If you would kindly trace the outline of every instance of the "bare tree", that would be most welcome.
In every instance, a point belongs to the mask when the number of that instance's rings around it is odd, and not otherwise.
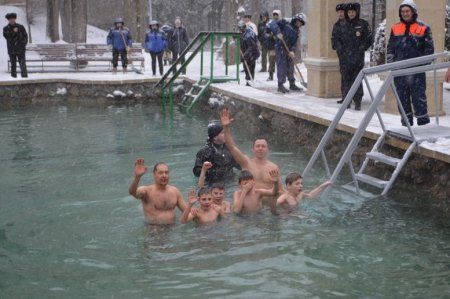
[[[60,39],[59,34],[59,22],[60,4],[60,0],[47,0],[47,26],[46,24],[47,36],[50,38],[51,42],[55,42],[59,40]]]
[[[62,28],[63,36],[63,40],[70,43],[85,43],[87,35],[87,0],[62,0],[61,11]]]

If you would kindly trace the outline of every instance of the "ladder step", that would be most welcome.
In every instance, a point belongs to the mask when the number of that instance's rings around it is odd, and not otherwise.
[[[401,161],[402,160],[391,156],[389,156],[379,152],[369,152],[365,155],[369,158],[373,160],[387,164],[393,166],[397,166]]]
[[[390,182],[383,180],[364,174],[356,174],[356,177],[358,181],[361,181],[368,184],[381,189],[385,189],[383,188]]]

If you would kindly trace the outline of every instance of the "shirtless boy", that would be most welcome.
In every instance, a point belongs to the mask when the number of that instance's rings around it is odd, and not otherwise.
[[[216,222],[220,218],[224,216],[224,213],[220,206],[214,204],[210,190],[206,188],[200,188],[197,195],[194,190],[189,193],[189,199],[187,208],[184,211],[181,217],[181,222],[186,223],[190,221],[194,221],[198,224],[207,224]],[[198,201],[200,205],[200,209],[192,209],[193,205]]]
[[[240,190],[234,192],[233,199],[233,211],[238,214],[243,213],[254,213],[260,211],[262,207],[262,202],[263,198],[268,196],[272,197],[272,201],[275,202],[279,190],[278,189],[279,174],[277,168],[268,172],[272,182],[272,189],[267,189],[257,188],[252,173],[247,170],[242,170],[239,178],[239,182]]]
[[[232,137],[230,127],[233,120],[229,111],[228,108],[224,108],[221,112],[221,122],[224,129],[226,144],[236,162],[241,166],[242,170],[247,170],[254,175],[255,188],[270,189],[273,185],[272,179],[268,173],[272,170],[279,172],[278,166],[274,163],[267,159],[268,151],[268,144],[266,139],[260,138],[256,139],[253,144],[252,150],[254,157],[250,158],[241,152],[237,147]],[[283,188],[280,179],[278,182],[278,191],[281,195]]]
[[[211,184],[211,192],[213,200],[213,203],[221,207],[225,214],[226,213],[230,213],[231,211],[231,204],[228,202],[224,200],[225,194],[225,188],[223,183],[218,182]],[[212,167],[212,163],[208,161],[205,161],[202,166],[202,167],[198,183],[198,187],[200,188],[204,187],[205,183],[205,177],[206,171]]]
[[[142,176],[147,172],[147,168],[144,163],[144,159],[137,159],[135,163],[134,172],[134,178],[129,187],[129,193],[136,198],[141,200],[145,218],[149,224],[174,224],[176,217],[176,206],[182,211],[185,211],[186,205],[178,188],[169,185],[169,167],[164,163],[160,162],[154,165],[153,172],[154,184],[139,187],[139,183]]]
[[[303,192],[303,180],[302,176],[298,173],[290,173],[285,180],[287,191],[278,198],[276,204],[278,206],[280,206],[290,212],[298,208],[299,204],[306,198],[310,199],[314,198],[326,189],[326,188],[333,183],[330,181],[326,181],[316,188],[309,192]]]

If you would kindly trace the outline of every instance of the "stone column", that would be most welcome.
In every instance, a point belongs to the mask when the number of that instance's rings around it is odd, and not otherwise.
[[[445,30],[445,16],[446,0],[435,0],[431,1],[427,0],[415,0],[418,12],[418,19],[421,20],[431,27],[435,50],[435,53],[444,52]],[[399,22],[399,7],[403,0],[391,0],[386,2],[386,20],[387,24],[386,31],[386,38],[389,39],[390,33],[390,29],[394,23]],[[426,74],[427,82],[427,87],[426,91],[428,106],[428,112],[430,116],[435,116],[435,102],[433,72],[429,72]],[[395,98],[391,89],[389,89],[385,98],[385,112],[395,114],[399,114]],[[443,105],[443,81],[445,70],[438,71],[438,98],[439,114],[444,116]]]
[[[331,35],[333,26],[337,19],[335,8],[337,4],[344,2],[341,0],[308,0],[308,24],[307,29],[308,41],[307,58],[303,61],[308,70],[308,86],[307,95],[329,98],[341,97],[339,64],[336,52],[332,49],[331,42]]]

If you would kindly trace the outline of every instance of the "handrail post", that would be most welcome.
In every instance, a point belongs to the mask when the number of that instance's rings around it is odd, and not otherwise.
[[[228,76],[228,48],[229,38],[228,34],[226,34],[225,47],[225,58],[224,56],[225,64],[225,75]]]
[[[171,112],[173,108],[173,84],[172,81],[169,85],[169,106]]]
[[[210,80],[213,80],[213,76],[214,58],[214,43],[215,33],[211,34],[210,39],[211,57],[210,74]]]
[[[204,76],[203,75],[203,65],[204,65],[203,61],[204,55],[203,57],[204,51],[204,49],[202,45],[200,52],[201,53],[200,66],[200,77]],[[201,38],[201,43],[203,42],[204,38],[203,34]]]
[[[240,83],[239,75],[240,71],[239,69],[240,61],[240,38],[236,38],[236,51],[235,55],[236,59],[235,58],[236,64],[236,75],[238,83],[239,85]]]

